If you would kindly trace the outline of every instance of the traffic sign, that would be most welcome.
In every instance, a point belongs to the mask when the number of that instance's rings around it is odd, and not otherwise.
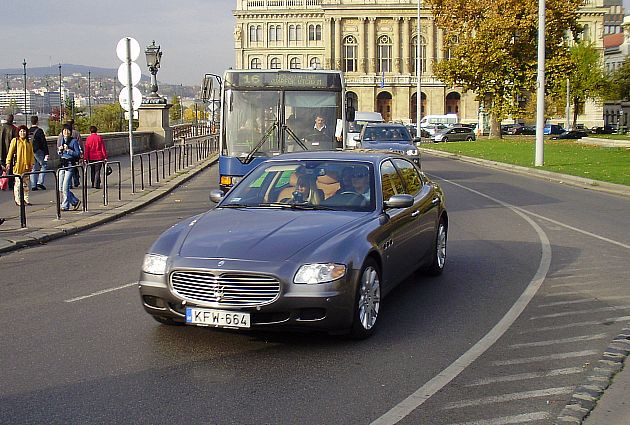
[[[126,45],[126,39],[129,38],[130,40],[130,57],[131,61],[135,61],[138,57],[140,53],[140,46],[137,40],[131,37],[123,37],[118,43],[116,48],[116,52],[118,57],[121,61],[126,62],[127,58]]]
[[[121,91],[119,95],[119,102],[122,108],[126,111],[130,111],[129,104],[129,87],[124,87]],[[142,100],[142,94],[137,87],[132,87],[132,94],[133,98],[132,101],[132,105],[135,112],[141,106]]]
[[[118,69],[118,79],[120,83],[124,86],[129,86],[128,79],[128,71],[126,63],[122,63]],[[141,70],[138,64],[132,61],[131,66],[131,70],[132,78],[131,85],[134,86],[140,81],[141,77]]]

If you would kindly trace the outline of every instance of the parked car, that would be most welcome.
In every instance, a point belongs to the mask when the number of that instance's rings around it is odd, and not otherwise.
[[[373,123],[368,123],[363,128],[360,136],[354,138],[358,147],[365,150],[378,151],[386,151],[398,153],[407,157],[420,166],[420,160],[419,151],[415,143],[419,142],[421,138],[412,138],[407,129],[403,124],[381,123],[377,124]]]
[[[441,273],[445,266],[447,235],[449,222],[443,193],[439,186],[427,178],[411,161],[394,154],[320,151],[285,154],[267,160],[254,169],[225,195],[219,190],[211,191],[210,198],[218,204],[214,209],[184,220],[164,232],[155,242],[144,257],[139,283],[140,295],[144,309],[159,322],[168,325],[181,324],[239,329],[296,328],[350,333],[354,338],[365,338],[372,334],[379,323],[381,303],[385,295],[418,268],[433,275]],[[320,183],[336,188],[326,194]],[[350,179],[349,187],[341,176],[348,172]]]
[[[604,126],[595,126],[590,129],[591,133],[596,134],[612,134],[616,132],[616,127],[612,125],[606,125]]]
[[[448,128],[436,133],[432,138],[433,142],[437,143],[437,142],[460,141],[473,141],[477,139],[473,130],[467,127],[456,126],[454,127]]]
[[[586,132],[577,130],[570,130],[558,135],[554,136],[550,139],[556,140],[557,139],[579,139],[583,137],[587,137],[588,135]]]
[[[428,133],[430,137],[436,134],[437,132],[450,128],[447,124],[438,123],[436,124],[428,124],[424,126],[420,127]]]
[[[546,124],[544,128],[543,133],[545,135],[558,135],[563,133],[566,131],[562,126],[554,124]]]
[[[523,124],[516,123],[512,123],[510,124],[504,124],[500,126],[501,132],[501,134],[509,134],[508,132],[513,128],[521,125]]]
[[[536,130],[535,126],[526,125],[520,124],[521,125],[511,127],[507,130],[507,134],[512,135],[532,135],[536,134]]]

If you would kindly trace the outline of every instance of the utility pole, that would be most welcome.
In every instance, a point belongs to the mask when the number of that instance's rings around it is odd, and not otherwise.
[[[569,130],[570,128],[570,81],[568,77],[566,80],[566,129]]]
[[[90,120],[92,116],[91,97],[91,70],[89,70],[88,73],[88,98],[89,114]]]
[[[539,167],[544,164],[544,137],[545,117],[544,113],[545,97],[545,9],[545,0],[539,0],[538,5],[538,50],[537,54],[538,58],[537,71],[537,110],[536,133],[535,158],[535,166]]]
[[[417,104],[416,125],[416,136],[421,138],[421,130],[420,123],[422,115],[422,91],[421,80],[422,70],[421,51],[422,53],[421,44],[421,14],[422,0],[418,0],[417,21],[417,34],[416,53],[417,59],[416,63],[417,85],[417,95],[416,100]]]

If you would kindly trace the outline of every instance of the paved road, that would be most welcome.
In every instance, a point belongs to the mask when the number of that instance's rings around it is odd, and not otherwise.
[[[448,269],[440,278],[411,277],[385,300],[379,332],[367,341],[353,342],[337,337],[275,333],[240,333],[199,328],[160,326],[142,311],[134,283],[144,251],[161,231],[182,218],[207,209],[207,183],[217,181],[214,167],[155,204],[122,220],[35,248],[1,256],[0,353],[3,378],[0,382],[0,423],[316,423],[352,424],[389,423],[402,416],[400,423],[420,424],[487,423],[551,423],[612,337],[630,320],[630,290],[627,286],[630,200],[496,171],[455,161],[428,157],[423,166],[445,188],[451,218]],[[514,314],[514,304],[533,295],[520,317]],[[462,373],[450,373],[457,359]],[[440,374],[442,383],[425,386]],[[504,326],[492,331],[503,318]],[[486,343],[489,334],[497,343]]]

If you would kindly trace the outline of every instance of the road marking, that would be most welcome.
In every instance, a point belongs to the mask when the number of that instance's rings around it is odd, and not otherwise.
[[[624,322],[630,320],[630,316],[621,316],[597,321],[592,321],[574,322],[569,324],[550,326],[537,328],[524,331],[521,331],[520,334],[537,333],[543,331],[555,330],[566,329],[574,327],[609,324],[612,322]]]
[[[490,419],[471,421],[462,423],[452,424],[449,425],[494,425],[513,424],[517,424],[548,419],[549,419],[549,414],[546,412],[533,412],[529,413],[516,415]]]
[[[547,287],[551,288],[549,289],[566,287],[583,286],[594,286],[598,283],[592,280],[588,280],[590,281],[580,282],[561,283],[555,284],[551,284]],[[561,279],[565,280],[568,278],[574,279],[578,279],[581,277],[585,277],[583,276],[572,276],[570,277],[568,276]]]
[[[579,300],[565,301],[561,301],[537,305],[538,308],[550,307],[562,305],[569,305],[582,303],[593,302],[600,302],[620,300],[626,299],[630,298],[630,296],[609,296],[605,297],[596,297],[585,299]]]
[[[541,361],[554,360],[558,360],[572,358],[583,357],[595,355],[600,352],[596,350],[582,350],[584,351],[561,353],[557,353],[549,355],[523,358],[519,358],[507,360],[502,360],[490,362],[492,366],[502,366],[520,364],[532,363]]]
[[[578,314],[587,314],[601,312],[629,309],[630,309],[630,306],[614,306],[610,307],[605,307],[593,309],[582,310],[578,310],[567,312],[557,313],[530,317],[530,320],[534,320],[552,318],[563,317]]]
[[[78,301],[89,298],[107,293],[126,288],[133,286],[138,284],[138,282],[133,282],[128,284],[113,288],[111,288],[95,292],[88,295],[78,297],[66,300],[63,302],[70,303]]]
[[[565,375],[582,373],[585,369],[578,367],[568,368],[556,369],[543,372],[522,373],[518,374],[479,379],[469,384],[465,385],[467,387],[477,386],[505,382],[511,382],[530,379],[542,378]]]
[[[607,334],[603,333],[598,334],[588,335],[560,339],[523,343],[513,344],[509,346],[512,349],[522,348],[529,347],[535,347],[548,346],[558,344],[570,343],[586,341],[608,338]]]
[[[447,403],[442,409],[445,410],[455,409],[473,406],[504,402],[534,398],[573,393],[575,387],[557,387],[546,389],[520,392],[484,397],[480,398]]]
[[[538,269],[525,290],[508,311],[493,328],[467,351],[447,367],[405,399],[393,407],[387,412],[372,422],[372,425],[387,425],[396,423],[408,415],[456,377],[486,351],[505,333],[521,314],[536,294],[545,279],[551,265],[551,245],[543,229],[532,219],[516,207],[512,205],[462,185],[443,179],[443,180],[456,186],[490,200],[509,209],[529,223],[536,232],[541,243],[541,257]]]

